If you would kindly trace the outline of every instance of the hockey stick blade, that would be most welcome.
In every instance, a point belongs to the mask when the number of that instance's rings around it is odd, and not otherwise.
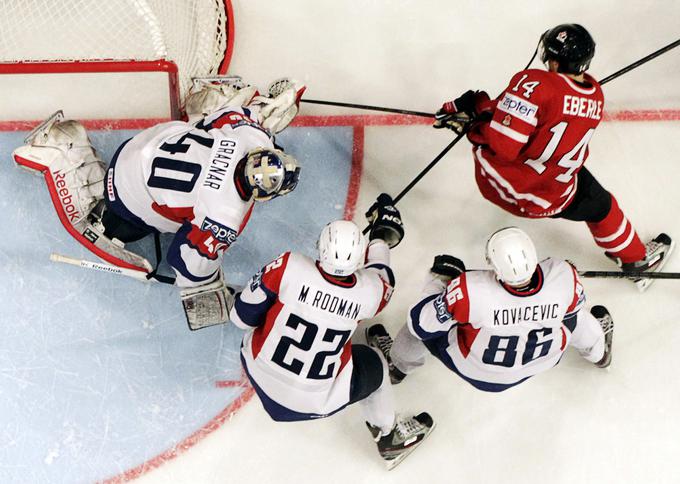
[[[50,254],[50,261],[77,266],[82,268],[94,270],[107,273],[129,277],[144,282],[151,282],[147,277],[147,273],[130,269],[123,268],[108,264],[78,259],[54,253]]]

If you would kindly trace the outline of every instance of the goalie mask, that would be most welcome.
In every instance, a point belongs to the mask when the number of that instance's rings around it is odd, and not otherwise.
[[[296,159],[280,150],[276,149],[269,149],[259,148],[248,153],[245,165],[245,175],[246,181],[252,191],[253,197],[256,201],[266,201],[293,191],[298,183],[300,168]]]

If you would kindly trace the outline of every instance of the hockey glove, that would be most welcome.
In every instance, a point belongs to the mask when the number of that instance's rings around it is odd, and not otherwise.
[[[365,214],[371,228],[369,236],[369,240],[380,239],[384,240],[390,248],[396,247],[404,237],[404,229],[399,210],[394,205],[392,198],[387,193],[383,193],[378,196],[376,201]]]
[[[435,120],[433,127],[437,129],[445,128],[453,130],[457,135],[465,130],[468,125],[476,119],[479,105],[489,102],[489,95],[483,91],[475,91],[469,90],[453,101],[445,102],[435,115]]]
[[[433,273],[451,280],[456,278],[466,271],[463,261],[451,255],[442,254],[435,256],[431,270]]]

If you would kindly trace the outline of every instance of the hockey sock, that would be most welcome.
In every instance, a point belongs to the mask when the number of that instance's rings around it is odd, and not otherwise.
[[[424,365],[429,351],[422,341],[411,334],[407,326],[408,325],[404,325],[397,334],[390,353],[393,365],[400,371],[405,374],[412,372],[417,368]]]
[[[597,245],[605,250],[607,254],[613,257],[617,257],[624,263],[629,263],[639,261],[645,258],[645,248],[636,232],[621,210],[613,194],[611,200],[611,207],[608,213],[604,219],[598,222],[588,222],[587,224]]]
[[[383,364],[383,378],[382,383],[378,389],[367,397],[359,402],[363,412],[365,420],[374,427],[379,427],[384,434],[389,434],[394,426],[396,418],[396,411],[394,397],[389,375],[388,365],[382,354],[376,350]]]

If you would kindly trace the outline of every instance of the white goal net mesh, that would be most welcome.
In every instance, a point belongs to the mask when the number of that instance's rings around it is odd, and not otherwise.
[[[0,62],[60,61],[112,59],[117,60],[147,60],[168,59],[178,65],[180,79],[180,91],[182,96],[190,86],[191,77],[215,74],[224,58],[227,44],[227,21],[224,0],[0,0]]]

